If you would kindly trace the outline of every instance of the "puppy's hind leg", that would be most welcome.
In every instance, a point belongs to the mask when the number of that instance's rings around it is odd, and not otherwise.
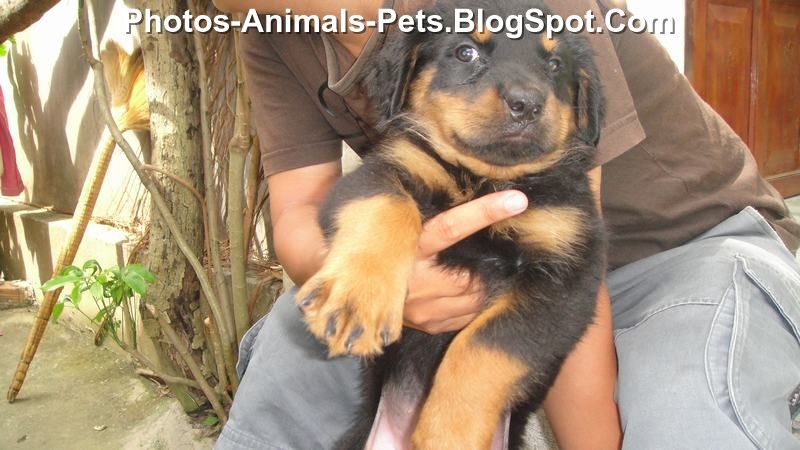
[[[542,289],[544,281],[535,288],[525,289],[518,285],[514,292],[500,296],[467,327],[456,336],[437,370],[430,393],[424,404],[412,441],[415,450],[485,450],[491,448],[494,434],[504,413],[523,405],[531,409],[538,407],[555,379],[566,356],[578,341],[593,317],[596,278],[587,271],[573,286],[565,289],[563,285],[551,286],[547,293]]]
[[[412,445],[415,450],[485,450],[491,448],[493,437],[506,410],[524,394],[524,386],[530,372],[528,365],[520,358],[504,350],[502,346],[482,337],[483,333],[498,331],[495,322],[512,312],[513,302],[511,295],[499,298],[466,328],[457,335],[448,349],[436,373],[431,391],[423,406],[419,421],[412,436]],[[510,335],[500,339],[510,339]]]

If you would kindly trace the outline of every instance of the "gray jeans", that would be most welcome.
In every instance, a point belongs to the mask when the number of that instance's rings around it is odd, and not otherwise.
[[[608,284],[612,300],[619,373],[617,393],[627,449],[800,449],[800,443],[792,435],[788,399],[800,382],[800,266],[762,217],[749,207],[688,244],[650,257],[608,273]],[[329,448],[348,424],[357,402],[358,360],[345,358],[327,361],[324,347],[306,332],[290,291],[279,299],[270,315],[258,322],[246,335],[241,345],[238,369],[243,377],[227,424],[215,446],[219,450],[245,448],[309,450]]]

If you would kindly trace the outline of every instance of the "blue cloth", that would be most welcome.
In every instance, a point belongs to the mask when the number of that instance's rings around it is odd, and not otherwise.
[[[788,398],[800,382],[800,266],[765,220],[750,207],[686,245],[638,261],[607,274],[612,303],[619,370],[617,394],[625,436],[624,449],[785,449],[800,448],[792,434]],[[239,369],[242,380],[228,422],[217,443],[217,450],[249,448],[307,450],[328,449],[347,426],[357,403],[358,360],[350,359],[326,360],[324,347],[306,332],[290,291],[278,300],[272,312],[249,331],[241,343]]]

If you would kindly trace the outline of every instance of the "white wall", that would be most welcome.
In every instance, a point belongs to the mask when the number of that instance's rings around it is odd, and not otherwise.
[[[685,67],[685,53],[684,49],[685,41],[685,20],[686,16],[685,5],[685,0],[627,0],[629,10],[637,16],[645,18],[655,18],[660,19],[671,18],[675,18],[675,34],[657,34],[656,36],[669,53],[679,69],[683,72]]]
[[[3,90],[10,131],[15,144],[17,162],[25,187],[24,192],[12,200],[54,208],[57,212],[72,213],[104,127],[92,93],[93,75],[85,60],[78,36],[76,21],[78,0],[65,0],[58,3],[38,21],[26,30],[16,35],[17,43],[12,46],[8,56],[0,59],[0,85]],[[121,152],[116,151],[100,194],[94,216],[125,224],[144,217],[148,209],[141,203],[143,189]],[[128,52],[138,45],[137,36],[127,34],[125,23],[129,9],[123,1],[94,2],[97,25],[103,41],[114,40]],[[140,143],[148,144],[147,136],[128,133],[131,144],[138,148]]]

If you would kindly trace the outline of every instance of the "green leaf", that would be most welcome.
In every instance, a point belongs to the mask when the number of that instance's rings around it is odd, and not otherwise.
[[[145,270],[140,276],[146,281],[150,284],[154,283],[156,280],[156,276],[149,271]]]
[[[16,40],[15,35],[11,35],[8,40],[13,44],[16,44]]]
[[[125,275],[124,281],[130,288],[141,296],[145,295],[148,285],[144,278],[135,273],[131,273]]]
[[[124,286],[117,284],[112,287],[110,291],[111,297],[115,304],[119,304],[121,301],[124,294]]]
[[[80,302],[82,296],[82,292],[79,284],[75,284],[71,292],[70,296],[71,302],[77,307]]]
[[[92,271],[91,272],[88,276],[92,276],[96,274],[97,272],[101,272],[103,270],[102,269],[99,263],[95,260],[89,260],[84,263],[82,267],[84,272],[88,271]]]
[[[72,275],[60,275],[49,280],[42,285],[41,289],[45,292],[66,286],[66,285],[75,284],[79,283],[83,277]]]
[[[5,44],[0,44],[0,57],[4,57],[7,55],[8,51],[8,50]]]
[[[217,425],[219,423],[219,419],[216,416],[210,415],[203,420],[203,424],[210,427]]]
[[[101,323],[105,317],[106,316],[113,313],[113,308],[109,307],[104,307],[99,310],[92,320],[96,323]]]
[[[55,323],[58,319],[62,313],[65,306],[64,302],[59,302],[54,305],[51,315],[51,321]]]
[[[100,283],[96,282],[89,287],[90,294],[96,299],[102,298],[104,293],[103,287]]]
[[[70,275],[73,276],[83,277],[83,271],[79,268],[77,266],[71,265],[67,266],[63,269],[62,270],[59,275],[62,276]]]
[[[155,280],[155,276],[141,264],[135,263],[129,265],[125,268],[127,273],[133,273],[137,275],[149,283],[153,283]]]

